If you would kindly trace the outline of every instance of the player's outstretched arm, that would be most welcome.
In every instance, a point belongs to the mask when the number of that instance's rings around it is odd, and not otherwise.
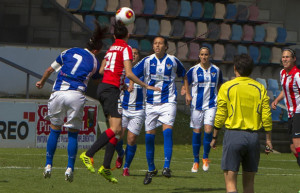
[[[55,70],[50,66],[44,73],[41,79],[41,81],[40,79],[37,83],[36,81],[36,87],[39,89],[43,88],[44,85],[46,81],[49,77]]]
[[[136,76],[135,75],[132,71],[131,61],[130,60],[126,60],[125,62],[124,60],[125,73],[127,78],[147,89],[157,91],[161,91],[161,89],[157,87],[150,86],[145,83],[142,81]]]

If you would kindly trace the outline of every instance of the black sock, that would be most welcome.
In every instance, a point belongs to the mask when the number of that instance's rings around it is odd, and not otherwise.
[[[97,152],[109,142],[109,138],[105,132],[103,132],[94,143],[86,153],[86,156],[91,157],[93,157],[96,152]]]
[[[110,169],[111,162],[115,151],[115,145],[114,145],[111,143],[107,143],[105,153],[103,164],[103,165],[105,169]]]
[[[297,162],[300,167],[300,151],[298,154],[297,161]]]

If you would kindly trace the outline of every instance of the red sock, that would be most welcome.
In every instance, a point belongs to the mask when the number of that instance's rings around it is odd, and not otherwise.
[[[298,157],[298,153],[294,153],[294,155],[297,159]]]
[[[112,137],[109,141],[109,143],[113,144],[115,147],[117,145],[118,139],[116,137]]]
[[[300,151],[300,147],[296,147],[298,148],[295,148],[298,155],[299,157]]]
[[[109,127],[106,131],[105,129],[105,132],[108,138],[110,139],[114,137],[115,135],[115,134]]]

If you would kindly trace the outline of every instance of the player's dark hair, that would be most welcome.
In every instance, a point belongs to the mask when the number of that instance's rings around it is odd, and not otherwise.
[[[116,21],[114,25],[114,35],[116,38],[117,39],[122,39],[126,38],[128,34],[128,30],[124,24],[120,21]]]
[[[249,55],[245,54],[241,54],[234,57],[234,65],[237,72],[243,77],[247,77],[251,74],[254,67],[254,64],[252,59]]]
[[[295,51],[293,49],[289,48],[284,48],[282,51],[282,52],[287,51],[288,51],[292,54],[291,55],[293,58],[296,57]]]
[[[139,56],[140,56],[140,52],[138,48],[134,47],[132,47],[132,49],[136,49]]]
[[[108,31],[108,27],[107,26],[101,27],[99,23],[96,21],[94,21],[95,27],[93,34],[89,41],[87,42],[86,46],[89,51],[96,50],[101,50],[103,45],[102,39],[104,39]]]
[[[160,36],[156,36],[153,40],[154,43],[154,40],[158,38],[162,38],[164,40],[164,44],[167,48],[166,51],[168,48],[168,41],[166,37]]]

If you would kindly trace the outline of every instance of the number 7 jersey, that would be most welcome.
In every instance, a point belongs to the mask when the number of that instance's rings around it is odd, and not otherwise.
[[[100,62],[96,58],[93,53],[86,49],[78,48],[72,48],[62,52],[57,58],[55,62],[51,65],[57,72],[59,71],[58,75],[53,87],[53,91],[72,90],[77,90],[85,93],[89,79],[94,75],[96,79],[98,74],[99,77]]]
[[[116,39],[115,42],[109,49],[106,53],[105,57],[106,63],[105,65],[103,78],[102,82],[105,83],[113,85],[119,88],[120,86],[124,84],[125,75],[124,62],[124,61],[133,59],[131,47],[123,40],[121,39]]]

